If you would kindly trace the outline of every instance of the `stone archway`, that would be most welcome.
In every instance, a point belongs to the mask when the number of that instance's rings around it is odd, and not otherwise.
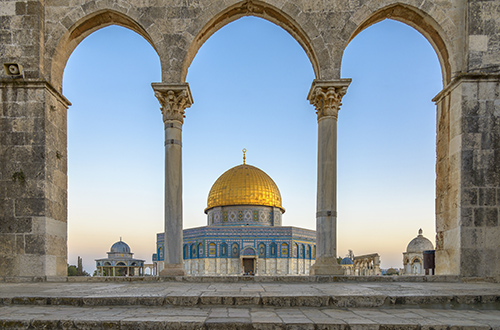
[[[219,1],[200,0],[195,3],[174,3],[170,1],[140,2],[128,0],[98,0],[82,4],[51,1],[10,1],[3,9],[2,29],[7,31],[8,42],[1,44],[0,60],[4,63],[18,63],[24,66],[24,76],[1,77],[2,103],[1,123],[5,128],[0,144],[1,172],[6,174],[0,178],[1,259],[0,276],[49,276],[64,275],[66,271],[66,247],[67,195],[66,160],[56,156],[66,149],[66,109],[70,103],[61,93],[61,79],[65,61],[78,42],[95,29],[111,24],[126,26],[144,36],[158,52],[162,65],[162,83],[153,86],[162,106],[165,124],[166,156],[167,195],[165,208],[168,219],[173,219],[173,225],[165,230],[170,238],[182,231],[182,206],[181,135],[184,111],[193,101],[185,76],[189,63],[204,40],[221,26],[244,15],[253,15],[265,18],[281,26],[296,38],[308,54],[317,76],[308,98],[318,111],[319,150],[317,227],[319,235],[328,234],[318,238],[317,262],[332,266],[336,255],[336,209],[335,168],[336,116],[350,81],[340,79],[340,65],[343,51],[350,39],[367,26],[386,18],[397,19],[418,29],[436,49],[443,69],[444,89],[434,99],[437,104],[436,225],[437,230],[436,273],[469,276],[500,276],[499,207],[498,200],[500,164],[498,112],[500,77],[495,29],[484,29],[487,24],[496,27],[500,24],[496,2],[468,2],[404,0],[369,0],[362,3],[342,1],[245,1],[229,5]],[[166,250],[166,261],[171,263],[173,273],[182,269],[182,243]]]
[[[386,19],[390,19],[402,22],[412,27],[422,34],[433,47],[438,57],[440,62],[444,86],[451,81],[452,71],[452,66],[456,67],[453,60],[450,56],[449,48],[451,48],[449,41],[445,41],[446,35],[443,30],[443,27],[438,24],[431,16],[418,8],[411,5],[398,3],[390,5],[379,4],[382,7],[372,11],[365,11],[365,17],[359,18],[361,22],[354,30],[347,41],[346,45],[362,31],[372,25]]]
[[[78,44],[91,34],[96,31],[107,26],[116,25],[127,28],[137,33],[150,43],[158,54],[157,46],[143,26],[130,17],[120,12],[113,10],[99,10],[89,15],[84,16],[70,26],[60,39],[54,50],[51,61],[50,77],[54,86],[60,91],[62,91],[62,79],[64,68],[69,57]]]
[[[412,1],[401,2],[390,4],[373,1],[358,10],[359,15],[355,15],[357,26],[353,28],[347,42],[351,40],[361,31],[371,25],[388,18],[402,22],[414,28],[422,34],[433,47],[440,61],[443,79],[443,89],[433,100],[437,105],[436,175],[436,274],[460,274],[466,276],[476,276],[480,273],[484,275],[496,273],[486,263],[482,263],[481,270],[470,266],[474,262],[469,252],[478,253],[491,253],[494,244],[476,245],[478,235],[482,236],[483,229],[471,225],[471,214],[475,209],[478,215],[485,211],[476,204],[469,205],[469,191],[479,191],[488,185],[473,178],[482,166],[478,163],[474,164],[470,161],[471,152],[480,153],[479,149],[473,152],[473,138],[468,127],[463,127],[463,122],[470,121],[477,112],[469,108],[457,104],[461,102],[478,102],[477,95],[471,91],[479,89],[476,84],[481,84],[481,78],[460,73],[463,56],[457,49],[462,43],[450,41],[459,37],[457,33],[445,18],[447,14],[434,4],[429,4],[431,11],[424,9]],[[490,182],[499,170],[490,170]],[[491,209],[492,218],[499,212]],[[491,149],[491,145],[487,144],[486,149]],[[487,97],[493,97],[492,93]]]
[[[243,1],[234,5],[224,8],[209,20],[205,22],[200,21],[198,24],[203,24],[203,26],[194,37],[190,44],[182,65],[181,77],[182,81],[185,81],[188,69],[197,52],[204,43],[217,31],[226,25],[244,16],[253,16],[262,18],[271,22],[285,29],[302,47],[310,60],[317,78],[321,78],[321,72],[320,63],[317,53],[326,45],[322,45],[317,41],[313,42],[310,37],[311,31],[306,32],[300,24],[283,10],[278,9],[271,4],[261,1]],[[327,62],[322,64],[327,67]]]

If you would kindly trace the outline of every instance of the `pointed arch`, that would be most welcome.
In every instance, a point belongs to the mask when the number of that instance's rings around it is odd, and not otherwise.
[[[52,83],[56,89],[62,92],[62,81],[64,69],[69,58],[76,47],[88,36],[99,29],[112,25],[118,25],[129,29],[139,34],[147,41],[148,41],[158,54],[158,51],[154,41],[144,28],[136,21],[127,15],[117,11],[109,9],[103,9],[83,17],[72,24],[59,40],[53,54],[50,69],[50,75]]]
[[[445,86],[451,81],[454,64],[451,55],[451,44],[446,38],[449,34],[445,33],[443,27],[431,16],[419,8],[406,4],[399,3],[387,6],[371,12],[364,8],[366,13],[352,33],[347,41],[346,46],[361,32],[370,26],[387,19],[392,19],[409,25],[423,35],[433,47],[438,57],[441,66],[443,85]]]
[[[196,35],[190,44],[187,51],[182,65],[181,74],[181,80],[185,82],[189,67],[198,51],[201,47],[213,34],[226,25],[244,16],[253,16],[265,19],[279,26],[285,30],[301,45],[309,59],[315,73],[316,78],[320,78],[320,63],[318,59],[317,52],[309,36],[303,28],[304,24],[300,24],[283,11],[273,6],[261,1],[244,1],[226,8],[206,22]],[[194,25],[200,24],[195,21]]]

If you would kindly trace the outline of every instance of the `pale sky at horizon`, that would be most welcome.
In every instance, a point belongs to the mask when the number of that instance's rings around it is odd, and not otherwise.
[[[349,248],[357,255],[379,252],[383,268],[402,267],[402,253],[419,228],[434,243],[435,155],[435,106],[431,100],[442,88],[441,72],[436,54],[425,38],[412,28],[398,22],[386,20],[363,31],[347,46],[342,63],[342,77],[353,79],[341,107],[338,124],[338,256],[345,256]],[[243,162],[241,149],[247,148],[247,163],[257,166],[271,176],[279,187],[286,212],[283,217],[283,225],[315,229],[316,192],[317,123],[314,109],[305,99],[315,75],[309,60],[300,45],[283,29],[261,18],[245,17],[223,27],[202,46],[189,69],[187,78],[195,103],[187,110],[183,130],[183,190],[184,228],[206,226],[206,216],[203,212],[210,187],[223,172]],[[84,40],[71,55],[64,74],[63,93],[73,104],[68,111],[68,262],[75,265],[78,254],[83,257],[84,268],[91,273],[95,268],[95,259],[105,257],[111,245],[122,237],[130,246],[136,257],[151,262],[151,254],[155,252],[156,232],[163,232],[164,134],[160,108],[150,84],[161,81],[160,63],[156,52],[142,37],[124,28],[113,26],[97,31]]]

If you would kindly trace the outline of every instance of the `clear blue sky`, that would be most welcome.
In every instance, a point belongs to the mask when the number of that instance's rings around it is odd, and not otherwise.
[[[402,266],[402,252],[421,227],[425,235],[434,242],[435,156],[435,106],[430,100],[442,89],[441,73],[437,57],[430,44],[415,30],[399,22],[387,20],[362,31],[346,48],[342,64],[342,77],[354,79],[343,101],[338,123],[338,254],[344,256],[350,248],[356,255],[379,252],[384,268]],[[315,229],[317,126],[315,111],[306,98],[314,76],[311,64],[301,46],[283,29],[262,19],[247,16],[229,24],[217,32],[202,46],[189,69],[187,77],[195,102],[186,112],[183,134],[184,228],[206,225],[206,217],[203,212],[210,187],[224,171],[243,162],[241,149],[247,148],[247,162],[262,169],[272,177],[280,189],[286,210],[282,224]],[[68,262],[75,265],[78,254],[83,257],[85,270],[94,271],[94,259],[104,257],[112,244],[121,237],[130,245],[136,257],[151,262],[151,254],[155,252],[155,233],[163,231],[164,133],[160,107],[149,84],[161,81],[159,58],[153,48],[140,36],[124,28],[113,26],[95,32],[81,43],[72,54],[65,69],[62,92],[73,104],[68,111],[68,171],[69,177]]]

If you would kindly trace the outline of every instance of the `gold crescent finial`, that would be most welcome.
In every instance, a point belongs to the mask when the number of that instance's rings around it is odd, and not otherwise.
[[[243,164],[246,164],[246,154],[247,150],[245,148],[241,151],[243,151]]]

